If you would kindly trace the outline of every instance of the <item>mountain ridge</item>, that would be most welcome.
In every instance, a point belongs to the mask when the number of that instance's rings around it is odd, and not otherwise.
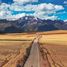
[[[39,18],[37,18],[33,16],[25,16],[21,18],[19,18],[18,20],[10,21],[5,19],[1,20],[0,21],[0,33],[9,33],[22,32],[30,32],[41,31],[45,31],[58,30],[67,30],[67,22],[65,22],[61,20],[48,20],[50,19],[46,20],[45,19],[43,20]]]

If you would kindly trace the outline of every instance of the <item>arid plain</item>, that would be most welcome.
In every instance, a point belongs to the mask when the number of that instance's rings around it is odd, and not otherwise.
[[[43,32],[27,33],[20,33],[6,34],[1,34],[0,37],[0,67],[16,67],[17,64],[19,64],[23,65],[24,61],[25,63],[25,58],[28,56],[25,56],[29,54],[27,54],[30,50],[31,45],[32,47],[32,42],[34,39],[35,38],[39,35],[41,35],[41,39],[40,37],[39,42],[41,49],[43,49],[44,52],[46,48],[50,54],[51,57],[55,63],[61,65],[61,67],[67,67],[67,31],[65,30],[66,31],[60,30],[59,31],[55,31]]]

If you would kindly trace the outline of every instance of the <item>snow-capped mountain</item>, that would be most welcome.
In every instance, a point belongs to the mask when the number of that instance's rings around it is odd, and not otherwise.
[[[67,22],[66,22],[59,20],[53,20],[55,21],[51,20],[45,20],[44,18],[44,20],[37,18],[33,16],[25,16],[17,20],[13,21],[5,20],[6,19],[0,20],[0,33],[9,33],[13,32],[11,33],[16,32],[27,32],[40,31],[45,31],[58,30],[67,30]]]

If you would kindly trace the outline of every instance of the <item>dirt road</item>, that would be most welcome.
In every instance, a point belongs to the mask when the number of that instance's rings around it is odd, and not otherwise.
[[[29,57],[27,59],[25,65],[24,63],[24,67],[65,67],[60,64],[55,62],[51,55],[49,51],[45,46],[44,50],[43,52],[43,48],[42,50],[39,43],[39,38],[40,40],[41,36],[37,36],[35,40],[33,42],[30,52]]]
[[[32,46],[29,57],[28,58],[24,66],[25,67],[45,67],[43,66],[47,67],[51,67],[50,66],[46,57],[45,55],[45,61],[44,61],[40,51],[39,44],[38,43],[39,37],[35,39],[32,45]]]
[[[37,42],[38,42],[38,39],[35,39],[33,44],[32,45],[31,52],[30,50],[30,55],[25,64],[24,67],[40,67],[40,54],[38,46],[39,48],[39,46]]]

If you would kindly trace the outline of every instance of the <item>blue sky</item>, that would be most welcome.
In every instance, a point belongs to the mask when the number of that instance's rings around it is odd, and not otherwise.
[[[66,22],[67,18],[67,0],[0,0],[0,4],[1,2],[0,7],[0,19],[1,19],[16,20],[26,15],[30,15],[43,19],[59,20],[65,20]]]

